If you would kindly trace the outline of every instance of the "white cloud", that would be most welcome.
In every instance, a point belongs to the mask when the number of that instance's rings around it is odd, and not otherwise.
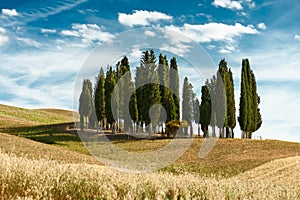
[[[145,33],[145,35],[152,37],[156,36],[156,33],[152,31],[146,30]]]
[[[294,39],[300,41],[300,35],[296,35],[295,34]]]
[[[247,5],[249,8],[250,9],[252,9],[256,7],[256,3],[252,0],[244,0]]]
[[[228,45],[224,47],[223,47],[218,51],[223,54],[227,54],[230,53],[236,49],[236,47],[232,45]]]
[[[7,28],[7,26],[15,26],[21,24],[25,24],[29,22],[37,20],[37,19],[46,18],[49,16],[57,14],[63,11],[68,10],[77,6],[82,3],[88,1],[86,0],[63,0],[58,2],[48,1],[43,3],[42,6],[35,6],[34,8],[30,9],[26,9],[26,12],[24,12],[16,13],[19,15],[15,16],[19,19],[17,20],[13,19],[13,20],[8,18],[6,14],[5,16],[4,13],[0,16],[0,24],[5,24]],[[15,14],[13,10],[15,10],[14,9],[7,12],[6,10],[6,13]]]
[[[172,16],[167,15],[163,13],[155,11],[138,10],[134,10],[132,14],[118,13],[118,19],[121,24],[131,27],[138,25],[145,26],[149,25],[152,22],[156,22],[162,20],[164,20],[168,21],[172,20]]]
[[[9,37],[7,36],[7,32],[4,28],[0,27],[0,47],[3,46],[9,42]]]
[[[212,4],[216,7],[220,7],[229,9],[234,10],[242,10],[243,8],[240,2],[239,1],[225,0],[214,0]]]
[[[130,54],[130,57],[137,58],[141,58],[142,54],[142,51],[139,49],[133,49]]]
[[[26,38],[17,37],[16,40],[24,44],[29,46],[33,46],[37,48],[41,46],[41,43],[38,42],[32,39]]]
[[[56,33],[56,29],[41,29],[41,33]]]
[[[67,36],[79,37],[80,36],[78,32],[77,31],[63,30],[61,33],[62,35]]]
[[[239,23],[235,23],[234,25],[230,25],[221,23],[206,23],[208,24],[198,25],[184,24],[184,26],[182,27],[171,26],[167,27],[167,29],[180,33],[187,36],[197,42],[204,43],[204,42],[221,41],[231,42],[235,41],[237,37],[239,37],[244,34],[258,34],[259,32],[251,25],[245,26]]]
[[[232,10],[242,10],[244,9],[243,5],[248,5],[246,6],[250,9],[252,9],[256,7],[256,3],[252,0],[241,0],[237,1],[233,0],[215,0],[211,3],[216,7],[220,7]]]
[[[17,9],[2,9],[2,14],[8,16],[17,16],[20,14],[15,10]]]
[[[265,24],[266,23],[260,23],[256,26],[260,29],[265,30],[267,28]]]
[[[72,44],[74,45],[82,47],[86,47],[92,45],[93,43],[106,42],[110,42],[115,36],[108,32],[105,32],[101,29],[104,29],[95,24],[73,24],[72,26],[72,30],[64,30],[60,33],[63,35],[67,36],[80,37],[81,39],[81,43],[79,44]]]
[[[37,108],[38,107],[52,107],[72,109],[72,103],[74,88],[74,79],[76,78],[76,74],[79,70],[81,65],[89,52],[85,50],[65,48],[63,52],[54,49],[45,51],[32,51],[9,54],[6,54],[1,57],[1,65],[0,84],[2,87],[0,93],[1,98],[7,94],[8,94],[10,100],[0,100],[1,103],[3,103],[23,107]]]

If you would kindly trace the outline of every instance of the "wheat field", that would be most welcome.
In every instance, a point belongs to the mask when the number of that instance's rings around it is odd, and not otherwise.
[[[300,171],[299,167],[300,157],[292,157],[275,160],[246,172],[230,178],[225,179],[215,178],[205,178],[189,173],[179,175],[175,175],[167,173],[161,173],[133,174],[116,171],[105,166],[82,164],[63,164],[56,161],[40,160],[31,160],[27,158],[15,157],[5,153],[0,153],[0,193],[1,199],[296,199],[300,199]]]

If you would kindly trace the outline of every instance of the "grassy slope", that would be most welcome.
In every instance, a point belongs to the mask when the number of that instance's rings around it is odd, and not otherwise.
[[[202,178],[191,174],[175,175],[164,173],[130,174],[116,171],[102,166],[75,164],[67,165],[45,160],[29,160],[25,158],[16,158],[0,152],[0,175],[0,196],[4,199],[17,199],[26,197],[26,199],[116,199],[223,199],[296,199],[300,199],[299,164],[300,157],[287,158],[276,160],[249,171],[228,179]]]
[[[55,160],[60,162],[69,163],[82,163],[97,164],[101,164],[91,156],[84,154],[61,148],[53,145],[45,144],[20,137],[4,133],[0,133],[0,152],[20,157],[25,157],[29,159],[38,159]]]
[[[300,144],[280,141],[270,141],[248,140],[233,139],[219,140],[214,148],[206,158],[200,159],[198,155],[203,139],[197,137],[193,142],[189,149],[173,164],[163,169],[165,171],[180,174],[186,172],[194,172],[201,175],[210,175],[226,177],[230,177],[258,166],[275,159],[293,156],[300,155]],[[0,132],[17,135],[40,142],[54,145],[66,149],[89,155],[89,153],[80,140],[75,132],[62,130],[55,128],[61,123],[71,122],[73,119],[71,111],[66,111],[54,109],[30,110],[0,105]],[[123,149],[140,152],[152,151],[169,143],[171,139],[157,140],[120,140],[115,138],[114,143]],[[17,142],[6,143],[11,145],[9,148],[6,144],[6,149],[11,149],[18,145],[18,139]],[[3,140],[3,135],[0,135],[0,147],[4,146],[7,140]],[[35,147],[31,149],[37,149],[31,153],[43,154],[43,150]],[[18,148],[20,152],[25,151],[21,148]],[[74,158],[70,156],[70,161]]]

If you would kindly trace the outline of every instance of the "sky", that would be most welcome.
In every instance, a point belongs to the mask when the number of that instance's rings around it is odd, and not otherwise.
[[[153,38],[159,38],[150,28],[164,31],[164,38],[170,38],[169,43],[158,49],[170,51],[183,58],[187,57],[191,53],[190,43],[199,45],[207,52],[215,65],[215,71],[220,60],[225,58],[234,75],[235,87],[235,96],[238,116],[238,107],[240,88],[241,63],[243,58],[248,58],[257,80],[258,92],[261,98],[261,111],[264,125],[253,135],[268,139],[276,139],[300,142],[300,117],[299,113],[300,109],[300,25],[300,5],[297,0],[280,1],[244,0],[209,0],[189,1],[175,0],[171,1],[155,0],[150,1],[132,0],[63,0],[59,1],[49,0],[42,1],[34,0],[0,0],[0,103],[10,105],[28,108],[56,108],[73,109],[73,96],[78,75],[92,51],[103,44],[111,44],[122,37],[125,45],[130,41],[123,38],[124,32],[143,28],[148,29],[144,34]],[[192,73],[188,69],[187,65],[182,62],[181,72]],[[141,54],[137,46],[131,53],[134,58]],[[198,93],[202,83],[193,82]],[[171,33],[177,33],[186,37],[175,37]],[[238,136],[240,132],[238,124],[235,131]]]

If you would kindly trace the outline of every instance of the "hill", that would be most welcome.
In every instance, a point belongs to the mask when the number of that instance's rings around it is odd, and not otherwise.
[[[24,138],[16,136],[3,133],[0,133],[0,152],[8,154],[14,156],[26,158],[36,160],[38,159],[53,160],[60,162],[69,163],[82,163],[97,164],[101,164],[96,160],[92,156],[68,150],[52,145],[42,143],[34,141]]]
[[[0,129],[5,129],[21,127],[41,125],[54,124],[66,123],[74,121],[73,116],[73,112],[71,111],[62,110],[54,109],[45,109],[37,110],[27,109],[10,106],[0,104]]]
[[[99,166],[82,164],[60,164],[54,161],[40,160],[30,160],[26,158],[19,158],[0,153],[0,161],[1,176],[0,180],[1,190],[0,196],[4,199],[17,199],[21,198],[32,199],[137,199],[261,199],[299,199],[300,195],[299,172],[299,163],[300,157],[287,158],[273,161],[247,172],[228,179],[204,178],[192,174],[174,175],[167,173],[158,173],[136,174],[122,173],[103,166]]]
[[[89,156],[90,154],[81,141],[77,134],[76,130],[68,129],[69,123],[72,123],[73,117],[73,113],[69,111],[54,109],[42,109],[32,110],[0,105],[0,132],[23,137],[31,140],[22,140],[22,138],[15,137],[9,140],[8,137],[13,137],[5,134],[0,134],[0,148],[5,148],[4,152],[11,152],[14,148],[14,154],[21,155],[31,154],[29,157],[38,158],[46,151],[54,151],[59,152],[58,149],[63,149],[68,151],[75,152]],[[296,143],[272,140],[252,140],[230,139],[219,139],[212,151],[206,157],[201,159],[198,155],[204,138],[195,138],[190,146],[176,162],[160,170],[163,172],[169,172],[175,174],[194,173],[198,175],[205,176],[231,177],[249,170],[276,159],[300,155],[300,144]],[[166,139],[144,140],[127,137],[125,134],[118,134],[114,136],[107,135],[112,142],[119,147],[125,150],[137,152],[144,152],[151,151],[167,145],[172,139]],[[51,150],[44,150],[51,147],[59,148]],[[32,140],[39,142],[32,144]],[[70,163],[74,157],[70,156]],[[22,125],[17,122],[24,122]],[[53,156],[54,160],[57,157]]]

